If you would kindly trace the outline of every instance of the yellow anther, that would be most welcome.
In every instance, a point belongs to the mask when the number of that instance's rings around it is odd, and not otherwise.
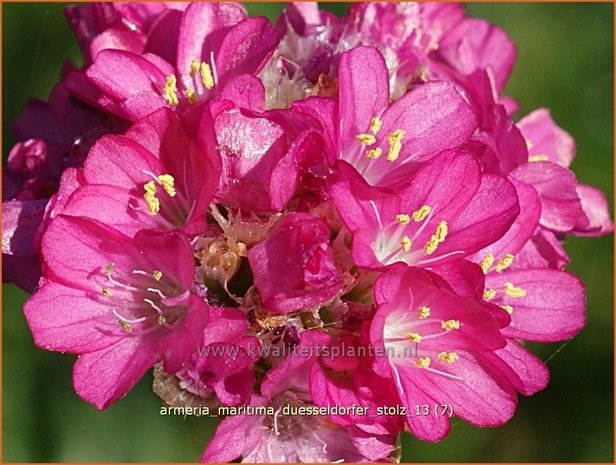
[[[405,225],[410,223],[410,218],[408,214],[397,214],[395,218],[398,223],[402,225]]]
[[[157,270],[153,272],[153,277],[155,281],[160,281],[161,277],[162,279],[163,273],[160,271]]]
[[[420,306],[418,313],[419,318],[421,319],[425,319],[429,317],[431,313],[431,311],[430,307],[426,306]]]
[[[549,159],[548,155],[542,154],[539,154],[530,156],[529,157],[528,161],[531,162],[537,162],[544,161],[548,161]]]
[[[200,72],[203,84],[208,89],[210,89],[214,87],[214,81],[211,68],[210,67],[207,63],[203,62],[202,62],[200,66]]]
[[[163,315],[159,315],[157,318],[157,323],[160,325],[162,325],[166,323],[166,319]]]
[[[156,184],[152,181],[148,181],[144,186],[145,193],[143,197],[147,204],[151,215],[155,215],[159,212],[160,208],[160,203],[156,195]]]
[[[417,333],[411,333],[413,332],[406,334],[407,339],[411,342],[416,343],[420,343],[422,339],[421,335]]]
[[[487,273],[494,263],[495,259],[494,255],[492,254],[487,254],[482,261],[480,265],[485,275],[485,273]]]
[[[107,264],[104,269],[105,274],[108,274],[112,272],[115,266],[115,263],[113,262],[111,262]]]
[[[177,81],[176,76],[172,74],[167,76],[164,88],[164,96],[166,100],[169,104],[176,107],[179,103],[177,92]]]
[[[357,135],[356,138],[362,145],[373,145],[376,141],[375,135],[363,133]]]
[[[119,320],[119,323],[123,330],[128,333],[131,333],[133,329],[131,324],[121,320]]]
[[[370,126],[370,130],[373,134],[377,134],[381,128],[382,124],[382,120],[377,116],[375,116],[371,121]]]
[[[431,361],[430,357],[421,357],[416,360],[415,364],[418,368],[422,368],[424,369],[429,367],[431,362]]]
[[[510,297],[517,298],[521,298],[526,296],[527,294],[526,290],[523,289],[519,287],[516,287],[513,283],[509,282],[505,282],[504,285],[505,294]]]
[[[426,253],[426,254],[430,255],[434,253],[437,250],[438,246],[438,241],[435,235],[433,235],[429,241],[425,244],[424,249]]]
[[[158,175],[158,179],[165,191],[169,196],[173,197],[176,195],[176,191],[174,187],[174,177],[168,174],[163,174],[159,176]]]
[[[450,320],[442,321],[441,324],[442,329],[447,330],[445,331],[457,330],[460,328],[460,324],[459,320],[451,319]]]
[[[378,147],[377,148],[368,150],[366,153],[366,157],[370,159],[378,159],[382,154],[382,149]]]
[[[436,232],[435,234],[439,243],[442,243],[445,239],[448,233],[448,225],[446,221],[442,220],[443,221],[440,221],[437,227]]]
[[[510,254],[506,254],[502,260],[496,265],[495,270],[497,272],[501,272],[506,269],[512,264],[514,259],[514,255]]]
[[[507,312],[507,313],[511,315],[513,312],[513,307],[511,305],[505,304],[500,306]]]
[[[413,219],[415,222],[419,222],[426,218],[430,213],[432,209],[429,205],[422,205],[418,210],[414,211],[412,215]]]
[[[496,291],[492,289],[485,289],[485,290],[483,293],[483,299],[488,300],[489,300],[493,299],[496,295]]]
[[[102,294],[106,297],[111,297],[112,293],[109,288],[105,287],[103,287],[102,290]]]
[[[189,88],[185,91],[185,95],[190,104],[192,104],[196,103],[197,99],[197,96],[194,90],[195,89]]]
[[[196,75],[199,71],[201,62],[199,59],[195,58],[191,63],[190,72],[191,77],[195,77]]]
[[[157,189],[156,185],[154,181],[150,181],[144,184],[144,189],[147,194],[155,194]]]
[[[404,236],[401,241],[400,243],[402,248],[405,252],[407,252],[411,249],[412,243],[411,239],[407,236]]]
[[[431,236],[430,240],[426,243],[424,249],[426,254],[430,255],[434,253],[438,249],[438,245],[443,242],[446,238],[448,233],[448,226],[447,222],[443,220],[438,223],[435,233]]]
[[[402,146],[402,140],[405,134],[404,130],[397,129],[388,136],[388,141],[390,145],[387,157],[388,161],[396,161],[399,157]]]
[[[459,358],[458,354],[455,352],[440,352],[438,355],[438,359],[443,363],[451,364],[452,363],[456,362]]]

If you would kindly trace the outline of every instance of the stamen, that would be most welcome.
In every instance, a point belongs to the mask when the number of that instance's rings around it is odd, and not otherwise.
[[[441,362],[449,364],[456,362],[459,358],[458,354],[455,352],[448,352],[450,353],[445,352],[441,352],[438,354],[438,358]]]
[[[388,140],[390,147],[388,152],[387,159],[392,162],[397,160],[399,156],[402,146],[402,138],[404,137],[405,133],[402,129],[397,129],[388,136]]]
[[[514,284],[510,282],[505,282],[504,285],[505,294],[510,297],[517,298],[525,297],[527,294],[526,290],[523,289],[519,287],[514,286]]]
[[[418,210],[414,211],[412,215],[413,219],[416,222],[420,222],[430,213],[432,209],[433,208],[428,205],[422,205]]]
[[[422,339],[422,337],[420,334],[411,332],[407,334],[406,337],[410,342],[416,343],[420,343]]]
[[[162,279],[163,273],[161,271],[155,270],[152,275],[155,281],[160,281],[161,277]]]
[[[410,218],[408,214],[397,214],[395,218],[398,223],[402,225],[405,225],[410,223]]]
[[[437,249],[439,244],[444,241],[448,233],[448,226],[447,222],[443,220],[438,223],[435,233],[431,237],[424,247],[426,254],[430,255],[434,253]]]
[[[496,291],[492,289],[485,289],[484,293],[483,294],[483,299],[485,300],[489,300],[493,299],[496,295]]]
[[[157,318],[157,324],[162,325],[164,325],[166,323],[166,319],[163,315],[159,315]]]
[[[415,365],[419,368],[425,369],[429,367],[431,362],[431,361],[430,357],[420,357],[417,361],[416,359]]]
[[[176,191],[174,187],[174,177],[168,174],[163,174],[159,176],[158,175],[158,179],[165,191],[170,197],[172,197],[176,196]]]
[[[148,206],[149,211],[151,215],[156,215],[160,210],[160,203],[156,195],[156,185],[154,181],[150,181],[145,183],[144,187],[145,193],[143,197],[146,202]]]
[[[179,102],[177,92],[177,81],[176,76],[172,74],[167,76],[163,92],[164,92],[164,97],[168,103],[172,106],[178,106]]]
[[[411,240],[408,236],[404,236],[401,241],[401,246],[404,251],[407,252],[411,249],[412,244]]]
[[[377,148],[368,150],[366,153],[366,157],[370,159],[379,159],[382,154],[382,149],[378,147]]]
[[[196,93],[193,88],[189,88],[185,91],[185,95],[190,104],[192,104],[196,103],[197,99],[197,97]]]
[[[208,89],[210,89],[214,87],[214,81],[211,68],[210,67],[206,62],[202,62],[200,66],[200,72],[203,84]]]
[[[495,258],[493,254],[490,253],[485,256],[480,265],[485,275],[487,273],[492,266],[495,260]]]
[[[131,324],[124,322],[126,321],[119,320],[119,323],[124,331],[128,333],[131,333],[133,328]]]
[[[373,145],[376,141],[375,135],[362,133],[357,135],[356,138],[362,145]]]
[[[535,155],[529,156],[528,160],[529,162],[533,162],[548,161],[549,159],[549,157],[547,155],[543,154],[537,154],[539,155]]]
[[[190,74],[190,76],[194,78],[199,70],[200,66],[201,63],[199,59],[195,58],[191,63]]]
[[[513,312],[513,307],[507,304],[503,304],[505,305],[501,305],[501,309],[502,308],[508,313],[511,315]]]
[[[108,298],[112,296],[112,293],[110,289],[106,287],[103,287],[102,290],[102,294],[106,297]]]
[[[431,314],[431,310],[430,307],[426,306],[422,306],[419,308],[418,315],[420,319],[424,319],[428,318]]]
[[[496,273],[497,272],[501,272],[506,269],[512,264],[514,259],[514,255],[508,253],[505,256],[497,265],[495,268]]]
[[[442,321],[441,324],[442,329],[447,330],[445,331],[458,330],[460,327],[460,320],[451,319],[450,320]]]
[[[115,264],[114,262],[110,262],[105,266],[104,271],[105,274],[108,274],[112,272],[115,266]]]
[[[382,124],[382,120],[377,116],[375,116],[371,121],[370,125],[370,129],[372,133],[376,135],[379,131],[381,128]]]

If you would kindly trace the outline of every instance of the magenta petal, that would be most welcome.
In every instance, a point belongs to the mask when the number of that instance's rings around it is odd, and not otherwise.
[[[97,302],[87,292],[51,282],[43,285],[25,304],[24,310],[27,321],[34,338],[36,345],[44,349],[81,354],[103,349],[119,341],[120,337],[103,329],[116,322],[108,304]]]
[[[489,273],[486,277],[486,287],[497,292],[495,299],[500,304],[508,304],[512,309],[511,324],[501,332],[508,337],[544,342],[551,342],[565,340],[577,334],[583,327],[585,323],[584,311],[585,305],[585,295],[583,283],[575,276],[563,271],[544,269],[528,270],[504,271],[500,273]],[[505,286],[511,285],[523,290],[524,296],[511,296],[507,295]]]
[[[521,393],[528,396],[532,395],[546,387],[549,381],[550,377],[549,371],[545,363],[517,342],[509,339],[506,347],[495,352],[508,366],[512,368],[520,380],[521,384],[516,387]]]
[[[136,195],[131,190],[120,187],[100,184],[91,184],[79,188],[70,198],[63,211],[66,215],[93,219],[101,222],[129,236],[133,236],[143,228],[157,229],[161,223],[157,217],[149,214],[147,205],[142,195]]]
[[[462,74],[467,75],[478,69],[485,68],[490,68],[494,75],[496,87],[498,91],[502,90],[512,70],[516,57],[515,45],[504,31],[481,19],[467,18],[460,22],[450,31],[443,38],[439,52],[454,69]]]
[[[191,69],[191,64],[195,59],[204,60],[211,65],[210,52],[219,47],[223,35],[230,27],[246,18],[246,13],[243,7],[238,3],[224,2],[217,3],[213,2],[196,2],[190,4],[184,13],[179,31],[177,59],[177,68],[182,76],[188,77]]]
[[[470,107],[451,84],[443,82],[434,82],[419,86],[407,93],[384,112],[382,116],[382,126],[377,136],[376,146],[382,148],[383,154],[388,154],[389,147],[388,136],[398,130],[404,131],[399,159],[392,163],[384,155],[375,160],[361,160],[370,165],[364,176],[371,185],[393,186],[397,183],[408,181],[412,169],[417,167],[417,163],[427,160],[445,149],[454,148],[466,141],[476,129],[476,120]]]
[[[610,216],[610,210],[609,203],[606,196],[601,190],[589,185],[581,184],[577,184],[576,190],[579,197],[586,221],[579,220],[572,232],[573,235],[595,237],[610,234],[614,231],[614,226]]]
[[[264,110],[265,104],[264,98],[265,96],[265,89],[261,80],[255,76],[249,75],[242,75],[232,79],[225,87],[220,97],[232,101],[236,107],[245,108],[257,111]]]
[[[255,74],[259,72],[274,51],[280,39],[278,34],[266,18],[256,17],[246,19],[230,29],[220,46],[216,58],[216,68],[219,85],[223,87],[234,77],[245,74]]]
[[[538,195],[534,188],[526,184],[514,180],[512,183],[515,187],[517,196],[519,201],[520,213],[506,233],[498,240],[475,254],[471,259],[477,263],[481,263],[488,254],[492,254],[498,263],[506,254],[516,255],[528,242],[535,233],[538,226],[541,210],[541,203]]]
[[[542,212],[540,220],[541,225],[558,232],[567,232],[574,228],[583,213],[580,201],[576,189],[576,180],[573,172],[552,162],[539,161],[525,164],[520,166],[511,173],[511,177],[534,187],[538,193],[542,203]]]
[[[159,16],[152,26],[147,38],[147,42],[144,48],[146,52],[158,55],[169,63],[176,63],[180,25],[183,17],[183,12],[176,10],[168,10]]]
[[[107,49],[123,50],[135,53],[142,53],[145,45],[145,37],[140,33],[118,27],[114,27],[105,31],[94,38],[90,45],[90,55],[94,60],[100,52]]]
[[[142,56],[128,52],[116,50],[105,50],[100,53],[95,61],[87,70],[87,76],[102,90],[117,101],[122,101],[142,91],[160,92],[163,88],[167,74]],[[160,98],[163,105],[162,93]]]
[[[190,359],[192,355],[202,342],[202,335],[208,321],[208,307],[201,297],[194,296],[190,296],[187,310],[181,325],[168,332],[162,337],[157,338],[152,344],[155,353],[159,359],[164,359],[163,367],[167,373],[174,373],[180,370]]]
[[[325,222],[307,214],[295,213],[287,216],[276,225],[274,233],[266,240],[249,249],[248,257],[254,276],[254,282],[261,296],[265,308],[276,313],[286,313],[297,310],[314,308],[333,298],[342,288],[342,283],[333,261],[333,254],[329,242],[330,230]]]
[[[384,58],[378,50],[372,47],[366,47],[360,46],[342,54],[340,57],[338,77],[339,83],[339,119],[341,123],[339,141],[341,149],[351,142],[356,143],[355,137],[359,134],[367,132],[372,118],[381,115],[389,102],[389,89],[388,74]]]
[[[212,463],[219,463],[230,462],[240,457],[246,452],[257,446],[257,444],[263,439],[263,416],[240,415],[226,418],[220,422],[213,437],[208,444],[201,458],[201,462]],[[257,406],[266,404],[265,399],[254,396],[249,404]]]
[[[23,201],[17,200],[2,203],[2,253],[19,256],[30,256],[35,254],[34,237],[36,231],[43,219],[43,217],[48,200],[43,199],[39,200],[27,200]]]
[[[569,167],[574,158],[575,150],[575,143],[572,137],[565,131],[556,125],[552,118],[549,110],[544,108],[540,108],[527,115],[519,121],[518,126],[527,142],[529,155],[530,159],[549,161],[556,163],[564,167]]]
[[[157,173],[162,172],[161,162],[141,145],[124,136],[109,135],[100,139],[92,148],[84,166],[84,174],[87,182],[93,184],[105,184],[128,188],[140,186],[153,179],[145,172]]]
[[[100,410],[107,408],[110,404],[126,395],[129,391],[157,361],[154,354],[146,350],[142,350],[140,338],[124,338],[119,342],[101,350],[79,356],[73,368],[73,383],[76,391],[80,397],[96,406]]]

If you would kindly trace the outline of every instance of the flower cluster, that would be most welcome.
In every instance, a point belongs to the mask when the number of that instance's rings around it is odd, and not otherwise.
[[[567,235],[598,236],[613,232],[606,197],[596,188],[578,183],[569,167],[574,155],[574,140],[541,108],[514,123],[517,102],[501,94],[515,61],[515,46],[503,31],[484,21],[466,17],[461,6],[453,3],[357,3],[341,18],[308,3],[288,4],[274,25],[232,3],[101,3],[68,7],[65,13],[81,45],[85,65],[80,68],[67,64],[47,103],[32,100],[13,127],[17,140],[3,172],[3,277],[34,293],[25,306],[25,316],[39,348],[78,354],[73,373],[75,391],[101,410],[123,397],[149,371],[154,369],[154,390],[168,405],[262,406],[265,413],[230,416],[222,421],[202,457],[204,461],[284,462],[395,461],[400,455],[398,436],[405,429],[422,440],[437,441],[449,434],[450,413],[477,426],[501,426],[514,415],[518,394],[531,395],[547,386],[549,374],[545,364],[524,347],[524,341],[549,342],[569,339],[584,327],[585,286],[564,268],[569,260],[561,242]],[[334,405],[341,413],[324,415],[285,415],[284,411],[326,411]]]

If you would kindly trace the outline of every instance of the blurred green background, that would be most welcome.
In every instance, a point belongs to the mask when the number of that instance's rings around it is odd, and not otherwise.
[[[466,461],[613,462],[613,237],[597,239],[568,238],[566,246],[573,260],[569,270],[582,277],[588,288],[588,324],[580,335],[567,344],[535,346],[537,355],[548,361],[553,377],[547,389],[531,398],[522,398],[515,418],[500,429],[479,429],[455,420],[450,436],[438,444],[425,444],[405,434],[403,441],[403,461],[426,462]],[[80,400],[73,391],[70,379],[72,356],[44,352],[35,348],[20,309],[27,296],[11,285],[3,285],[3,462],[197,461],[215,425],[204,419],[159,416],[159,400],[151,391],[151,377],[146,377],[127,397],[102,413]],[[556,121],[576,138],[578,155],[573,167],[580,181],[599,186],[613,199],[613,4],[504,3],[494,4],[468,4],[469,15],[488,19],[506,30],[518,46],[518,63],[505,93],[521,101],[520,117],[540,105],[550,108]],[[3,151],[5,158],[11,146],[9,124],[21,112],[29,96],[45,99],[59,75],[63,58],[69,57],[79,64],[78,47],[62,17],[63,4],[3,4]],[[247,4],[250,14],[275,18],[284,4]],[[338,13],[345,12],[346,4],[323,4]]]

